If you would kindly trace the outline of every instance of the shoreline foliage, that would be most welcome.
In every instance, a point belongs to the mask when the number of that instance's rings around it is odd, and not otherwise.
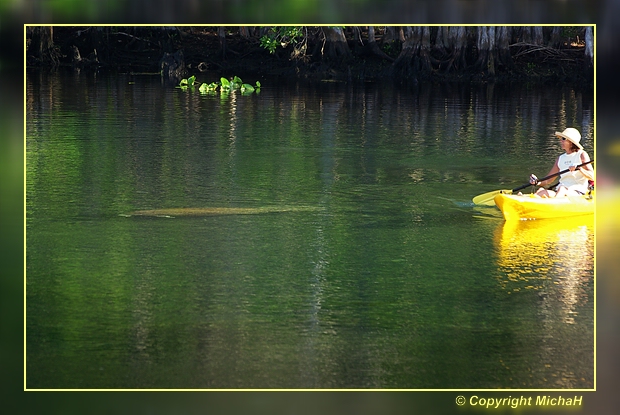
[[[271,76],[315,80],[371,81],[391,79],[398,82],[445,81],[560,83],[568,83],[592,86],[594,77],[593,56],[594,35],[592,26],[273,26],[143,26],[133,27],[111,26],[28,26],[26,32],[26,61],[28,67],[68,67],[83,70],[113,71],[135,73],[156,73],[160,71],[163,57],[175,53],[184,58],[179,64],[190,73],[206,72],[216,73],[215,78],[238,76]]]

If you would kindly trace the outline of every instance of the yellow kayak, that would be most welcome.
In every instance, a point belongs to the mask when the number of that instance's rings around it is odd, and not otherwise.
[[[494,198],[495,204],[502,212],[506,220],[517,220],[540,219],[556,218],[585,215],[590,215],[594,213],[594,199],[591,195],[577,196],[569,196],[553,198],[542,198],[532,195],[513,195],[499,193]]]

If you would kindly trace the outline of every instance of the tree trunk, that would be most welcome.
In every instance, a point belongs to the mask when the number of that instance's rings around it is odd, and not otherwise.
[[[57,65],[59,57],[55,50],[53,38],[53,26],[41,26],[39,27],[34,27],[31,32],[32,36],[29,47],[32,55],[42,63],[47,64]]]
[[[351,56],[351,52],[348,46],[346,38],[343,29],[340,27],[329,27],[321,27],[325,36],[325,42],[321,51],[321,56],[328,59],[341,62],[348,60]]]
[[[422,27],[416,26],[414,27],[406,27],[404,31],[405,35],[405,39],[402,50],[395,62],[394,62],[392,70],[395,75],[404,78],[412,78],[417,80],[419,75],[426,76],[432,71],[432,67],[430,57],[430,28],[427,26]]]
[[[433,68],[431,62],[431,39],[431,31],[429,26],[422,27],[420,52],[420,57],[422,65],[422,70],[424,74],[428,74],[432,72]]]
[[[449,40],[449,26],[442,26],[438,27],[435,42],[433,46],[433,49],[438,52],[444,57],[447,55],[447,51],[450,49]]]
[[[559,26],[554,26],[552,29],[550,37],[549,46],[550,47],[555,49],[559,49],[562,45],[561,31],[561,27]]]
[[[475,66],[477,70],[488,76],[495,76],[495,71],[497,64],[497,50],[495,47],[495,26],[482,26],[478,28],[478,38],[476,43],[478,48],[478,59]]]
[[[405,41],[405,35],[402,27],[391,26],[387,26],[385,29],[384,35],[382,41],[382,42],[399,41],[402,43]]]
[[[375,31],[373,26],[368,26],[368,47],[371,53],[382,58],[393,62],[394,59],[382,51],[378,45],[375,38]]]
[[[477,29],[477,38],[478,58],[475,65],[477,70],[482,72],[486,76],[495,76],[495,26],[488,27],[482,26]]]
[[[496,34],[497,56],[498,57],[497,62],[498,66],[503,65],[506,69],[510,70],[514,69],[514,65],[509,47],[511,37],[511,33],[512,29],[505,26],[501,26],[496,28]]]
[[[587,71],[592,71],[594,66],[594,42],[593,27],[588,25],[585,29],[585,67]]]
[[[452,56],[445,67],[445,72],[457,71],[465,69],[467,66],[466,58],[467,36],[466,28],[462,25],[457,27],[450,27],[448,34],[449,44],[452,49]]]
[[[160,69],[163,82],[168,85],[178,85],[182,78],[186,77],[187,73],[183,52],[180,50],[172,54],[165,52],[164,55],[160,61]]]
[[[226,44],[226,28],[223,26],[219,26],[218,29],[218,36],[220,44],[220,48],[223,60],[226,60],[227,45]]]
[[[522,42],[531,44],[540,45],[544,45],[543,38],[543,26],[528,26],[526,27],[522,27],[522,33],[521,38]]]
[[[536,45],[544,45],[543,28],[542,26],[535,26],[531,28],[532,32],[532,42]]]

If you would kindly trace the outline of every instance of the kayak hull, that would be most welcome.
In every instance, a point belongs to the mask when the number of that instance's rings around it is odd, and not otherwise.
[[[594,199],[590,196],[571,196],[552,198],[543,198],[532,195],[512,195],[499,193],[494,199],[496,206],[502,211],[503,215],[506,220],[520,220],[543,219],[557,218],[586,215],[592,215],[594,212]]]

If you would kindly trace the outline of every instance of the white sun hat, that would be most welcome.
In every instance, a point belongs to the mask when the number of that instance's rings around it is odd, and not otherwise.
[[[562,132],[555,132],[556,136],[564,138],[570,141],[578,147],[578,148],[583,149],[583,146],[580,144],[581,136],[580,132],[576,129],[574,128],[567,128]]]

